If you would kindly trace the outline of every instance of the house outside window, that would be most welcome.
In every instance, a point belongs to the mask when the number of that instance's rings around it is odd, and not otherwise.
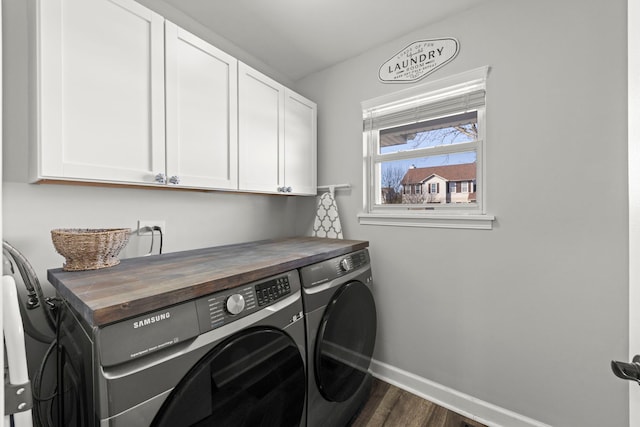
[[[402,186],[413,185],[412,182],[420,182],[425,184],[429,194],[420,201],[428,204],[437,203],[441,204],[454,203],[476,203],[476,197],[475,192],[470,191],[469,182],[474,180],[476,175],[476,166],[473,162],[472,164],[466,164],[415,168],[409,169],[403,178],[402,182]],[[415,203],[416,200],[405,197],[399,202],[405,204]],[[447,193],[441,192],[440,183],[442,183],[442,189],[447,188]]]
[[[364,174],[365,178],[364,211],[359,217],[361,224],[394,225],[433,226],[444,213],[448,216],[460,216],[464,219],[455,223],[479,221],[465,228],[491,228],[492,216],[486,215],[484,203],[484,171],[485,97],[488,66],[445,79],[405,89],[389,95],[363,102]],[[391,192],[398,197],[387,197]]]

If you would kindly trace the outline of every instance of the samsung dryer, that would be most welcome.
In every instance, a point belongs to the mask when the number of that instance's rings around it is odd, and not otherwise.
[[[365,249],[302,268],[301,274],[307,343],[308,390],[307,395],[307,425],[327,427],[335,426],[344,427],[356,415],[369,396],[372,379],[369,368],[375,343],[377,324],[376,306],[371,290],[373,282],[368,250]]]
[[[62,311],[59,332],[59,390],[63,391],[59,406],[59,424],[66,426],[158,427],[203,426],[297,426],[305,424],[306,352],[299,273],[291,271],[273,277],[213,294],[98,328],[91,329],[68,305]]]

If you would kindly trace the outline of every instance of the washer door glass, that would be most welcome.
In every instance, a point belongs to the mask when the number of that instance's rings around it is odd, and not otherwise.
[[[158,427],[205,426],[299,426],[305,404],[305,371],[303,359],[295,342],[283,331],[267,328],[256,328],[234,335],[210,351],[195,365],[172,391],[151,424]]]
[[[344,285],[336,292],[327,306],[318,330],[315,351],[315,374],[318,387],[324,398],[330,401],[342,402],[348,399],[357,391],[367,374],[375,342],[377,321],[375,303],[369,288],[360,282],[354,281]]]

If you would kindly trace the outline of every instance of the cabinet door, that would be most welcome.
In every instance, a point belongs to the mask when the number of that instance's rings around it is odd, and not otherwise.
[[[284,174],[280,166],[284,159],[284,154],[280,147],[283,136],[284,116],[284,87],[278,83],[247,66],[239,62],[239,77],[238,84],[239,100],[239,188],[243,190],[274,193],[278,192],[278,188],[284,185]]]
[[[163,18],[132,0],[48,0],[39,2],[39,62],[38,67],[39,93],[38,166],[36,179],[54,178],[142,183],[153,182],[155,174],[164,170],[164,43]]]
[[[237,60],[170,22],[165,22],[166,36],[166,97],[167,177],[178,176],[181,186],[208,188],[237,189]]]
[[[316,122],[317,108],[315,103],[287,89],[285,93],[284,158],[284,181],[287,189],[291,188],[291,194],[316,195],[317,189],[317,126]]]

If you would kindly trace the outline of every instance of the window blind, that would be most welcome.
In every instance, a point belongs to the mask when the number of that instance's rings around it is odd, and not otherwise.
[[[468,91],[452,90],[436,95],[430,94],[424,97],[417,97],[412,100],[383,105],[365,110],[363,116],[363,131],[373,131],[413,123],[448,115],[475,110],[485,106],[485,89],[475,86]]]

